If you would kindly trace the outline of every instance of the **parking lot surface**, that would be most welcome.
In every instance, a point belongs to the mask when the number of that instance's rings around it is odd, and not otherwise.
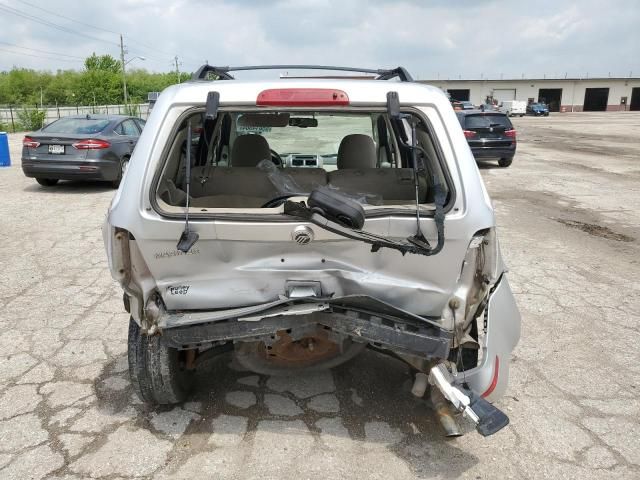
[[[499,404],[512,419],[509,427],[485,439],[473,432],[454,440],[445,439],[428,406],[410,397],[408,369],[397,361],[370,351],[336,370],[308,377],[272,378],[241,371],[227,354],[214,358],[198,372],[199,385],[190,402],[177,407],[152,409],[139,403],[128,380],[126,352],[127,314],[123,312],[120,288],[110,279],[99,228],[114,190],[99,184],[62,182],[55,188],[44,188],[23,176],[20,167],[20,135],[10,136],[13,166],[0,171],[0,479],[81,478],[352,479],[511,478],[640,479],[640,207],[640,113],[584,113],[513,119],[520,139],[513,166],[504,170],[489,162],[480,166],[497,211],[502,246],[523,318],[522,338],[514,353],[509,390]]]

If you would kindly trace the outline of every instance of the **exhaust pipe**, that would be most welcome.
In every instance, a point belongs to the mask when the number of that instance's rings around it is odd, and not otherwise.
[[[444,429],[446,437],[457,437],[462,435],[460,428],[452,413],[449,402],[445,398],[438,388],[430,388],[430,398],[437,418]],[[423,398],[429,383],[428,379],[428,375],[422,372],[416,373],[414,383],[410,392],[418,398]]]
[[[431,400],[437,417],[445,432],[445,437],[458,437],[463,435],[461,430],[451,411],[450,404],[443,395],[437,388],[430,388],[430,394]]]

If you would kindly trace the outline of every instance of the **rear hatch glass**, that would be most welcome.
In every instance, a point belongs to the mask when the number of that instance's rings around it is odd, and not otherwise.
[[[435,189],[428,184],[433,182],[433,177],[419,171],[416,179],[410,154],[397,148],[396,132],[407,132],[408,123],[393,124],[385,113],[360,110],[313,111],[283,109],[266,112],[251,110],[221,112],[215,122],[202,124],[202,113],[190,115],[191,131],[183,120],[170,144],[158,187],[158,198],[170,207],[182,207],[190,197],[190,204],[204,212],[207,208],[224,209],[257,209],[280,208],[284,202],[270,202],[296,196],[307,196],[319,187],[332,188],[363,204],[374,206],[415,205],[417,182],[420,203],[435,203]],[[424,159],[438,178],[440,188],[446,189],[446,181],[432,135],[425,123],[419,123],[417,143],[425,150]],[[191,159],[188,174],[185,159],[190,155]],[[185,151],[191,134],[190,152]]]
[[[90,135],[97,134],[103,131],[111,120],[105,119],[68,118],[62,118],[43,128],[41,132],[52,134],[69,134]]]
[[[505,130],[509,130],[513,128],[511,123],[507,116],[503,115],[489,114],[478,114],[474,115],[466,115],[464,118],[463,128],[471,130],[479,129],[500,128]]]

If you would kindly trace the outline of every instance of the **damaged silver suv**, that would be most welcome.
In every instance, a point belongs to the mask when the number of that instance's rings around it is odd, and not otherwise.
[[[172,86],[160,95],[109,210],[103,232],[111,273],[124,289],[124,306],[130,314],[128,357],[132,382],[142,400],[156,405],[182,402],[188,395],[194,369],[208,354],[231,349],[241,365],[260,374],[287,375],[337,366],[371,346],[406,361],[416,374],[412,394],[430,398],[448,436],[461,434],[457,420],[466,416],[482,435],[490,435],[509,423],[507,416],[490,403],[500,397],[507,387],[510,355],[520,336],[520,317],[506,275],[497,240],[493,208],[454,111],[440,89],[414,83],[405,69],[375,70],[312,66],[218,67],[204,65],[187,84]],[[286,78],[270,81],[238,81],[230,74],[236,70],[283,69],[345,70],[368,74],[363,78]]]

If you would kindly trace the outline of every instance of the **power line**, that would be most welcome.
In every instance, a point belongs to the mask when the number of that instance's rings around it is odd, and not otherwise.
[[[77,35],[111,45],[119,47],[117,43],[87,34],[72,28],[67,27],[11,7],[3,3],[0,3],[0,10],[60,31],[65,33]],[[23,0],[17,0],[24,4],[38,9],[42,11],[70,21],[78,23],[84,26],[115,34],[116,32],[89,24],[48,10],[37,6]],[[71,55],[45,51],[28,47],[24,47],[6,42],[0,42],[7,45],[48,55],[56,55],[58,60],[64,60],[61,56],[83,60],[81,57]],[[149,46],[127,36],[129,41],[137,44],[147,49],[169,56],[167,52],[162,51]],[[148,57],[154,63],[165,63],[168,58],[162,58],[152,55],[146,54],[141,56]],[[39,55],[22,53],[13,51],[4,50],[15,55],[21,55],[43,58],[56,59]]]
[[[149,50],[154,51],[163,55],[170,56],[172,56],[172,54],[157,49],[149,46],[132,38],[131,36],[127,36],[128,41],[136,44],[141,47]]]
[[[60,56],[64,57],[68,57],[76,59],[84,60],[84,57],[81,57],[73,55],[66,54],[55,52],[50,52],[38,49],[27,47],[22,46],[14,44],[8,42],[0,41],[0,45],[1,44],[7,45],[16,48],[42,53],[50,55]]]
[[[79,59],[57,58],[43,56],[43,55],[30,54],[22,52],[18,52],[14,51],[8,49],[0,48],[0,52],[1,51],[18,56],[26,56],[46,59],[51,60],[63,61],[70,62],[80,62],[83,60]]]
[[[52,11],[33,4],[24,0],[18,0],[19,2],[42,11],[56,16],[67,20],[73,22],[92,28],[116,35],[119,35],[119,33],[111,30],[84,22]],[[128,40],[128,42],[136,44],[143,48],[171,57],[173,54],[157,49],[135,39],[128,35],[124,35]],[[148,54],[145,56],[149,56]]]
[[[128,43],[132,43],[138,45],[134,48],[139,48],[141,47],[148,50],[158,53],[164,56],[165,55],[171,59],[176,55],[172,54],[147,45],[133,38],[129,35],[123,34]],[[156,60],[164,62],[167,61],[167,57],[160,59],[159,57],[155,57]],[[153,56],[146,53],[143,55],[147,57],[154,58]],[[186,58],[194,58],[187,55]],[[183,58],[186,56],[182,56]]]
[[[75,22],[94,29],[100,30],[117,35],[120,33],[97,26],[89,24],[83,21],[77,20],[41,7],[28,2],[23,0],[18,0],[19,2],[42,11],[70,21]]]
[[[50,21],[8,6],[8,5],[0,3],[0,9],[12,14],[50,27],[66,33],[74,34],[112,45],[118,46],[117,43],[105,40],[58,24]],[[18,0],[19,2],[47,13],[81,25],[116,35],[120,35],[117,32],[81,21],[38,6],[24,0]],[[142,48],[164,55],[170,58],[174,55],[141,42],[131,36],[125,35],[129,42],[137,45]],[[165,62],[166,58],[161,59],[155,56],[157,61]],[[195,61],[195,57],[188,55],[182,57],[190,58]],[[151,55],[145,54],[146,57],[155,58]]]
[[[112,45],[117,46],[117,44],[100,38],[85,34],[81,32],[67,28],[57,24],[23,12],[9,7],[4,4],[0,4],[0,9],[6,12],[41,24],[58,30],[63,32],[77,35],[81,36]]]
[[[144,57],[145,59],[163,63],[165,63],[170,60],[166,58],[161,58],[154,55],[148,55],[150,54],[140,52],[136,50],[132,51],[127,47],[129,46],[125,44],[126,52],[129,56],[135,56]]]
[[[176,55],[175,54],[171,54],[165,51],[162,51],[152,47],[145,45],[145,44],[138,41],[130,36],[125,36],[131,44],[132,43],[137,44],[137,45],[155,52],[159,53],[163,55],[166,55],[172,58]],[[181,57],[194,59],[196,57],[192,57],[188,55],[181,55]]]

